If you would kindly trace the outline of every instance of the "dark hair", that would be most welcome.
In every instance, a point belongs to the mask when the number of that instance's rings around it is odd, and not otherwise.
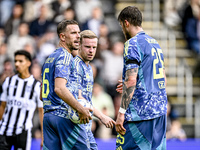
[[[118,21],[123,22],[126,20],[131,24],[135,26],[141,26],[142,22],[142,14],[138,8],[134,6],[127,6],[129,7],[125,7],[120,13],[118,17]]]
[[[59,38],[60,33],[65,32],[67,26],[70,25],[75,25],[73,24],[78,25],[78,22],[74,20],[64,20],[60,22],[57,27],[57,33]]]
[[[15,52],[14,55],[14,56],[19,55],[24,55],[26,58],[27,59],[31,62],[32,62],[32,58],[30,53],[25,50],[19,50]]]

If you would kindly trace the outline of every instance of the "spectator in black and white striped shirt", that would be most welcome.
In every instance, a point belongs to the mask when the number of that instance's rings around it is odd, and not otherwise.
[[[24,50],[20,50],[15,52],[15,67],[17,74],[11,77],[6,78],[5,82],[3,84],[3,92],[1,96],[0,117],[0,149],[11,149],[12,145],[17,149],[19,148],[25,150],[31,150],[31,139],[32,141],[31,130],[33,125],[32,120],[36,106],[39,110],[40,121],[42,130],[43,110],[43,104],[40,100],[40,82],[35,79],[29,72],[29,68],[31,65],[31,54]]]

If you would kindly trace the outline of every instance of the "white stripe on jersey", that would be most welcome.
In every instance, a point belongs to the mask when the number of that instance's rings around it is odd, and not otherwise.
[[[1,101],[3,101],[7,102],[6,104],[6,108],[2,119],[0,123],[0,135],[4,134],[8,136],[10,136],[14,134],[20,134],[24,128],[26,130],[32,128],[33,124],[32,125],[32,120],[36,107],[43,107],[43,105],[40,99],[40,82],[35,79],[32,75],[28,78],[24,79],[19,78],[17,74],[11,77],[11,80],[9,85],[9,80],[10,78],[6,78],[5,82],[3,84],[3,92],[1,96]]]

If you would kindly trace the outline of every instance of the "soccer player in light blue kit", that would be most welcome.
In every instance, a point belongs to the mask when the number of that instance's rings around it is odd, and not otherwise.
[[[166,140],[165,136],[166,132],[166,123],[167,101],[167,97],[165,87],[165,82],[164,59],[162,51],[157,41],[151,37],[146,34],[143,30],[141,26],[142,20],[142,15],[138,8],[133,6],[128,6],[121,11],[118,18],[119,21],[126,39],[127,40],[124,46],[124,66],[123,71],[122,84],[118,85],[117,91],[122,93],[122,99],[116,122],[116,131],[119,133],[117,137],[116,144],[116,149],[119,150],[137,149],[138,150],[166,150]]]
[[[79,93],[79,99],[86,99],[92,106],[92,102],[91,97],[92,99],[93,81],[94,83],[93,76],[92,68],[89,63],[91,61],[92,61],[96,53],[97,45],[98,40],[96,35],[95,34],[95,33],[90,30],[85,30],[80,33],[80,49],[78,50],[78,54],[75,58],[75,65],[77,68],[78,75]],[[93,114],[108,128],[113,128],[113,126],[115,123],[115,121],[110,118],[99,111],[97,109],[93,107]],[[87,124],[83,124],[83,126],[85,126],[89,140],[90,145],[89,146],[91,150],[96,150],[98,149],[97,146],[95,139],[91,130],[92,122],[92,120],[89,120],[91,121]]]
[[[43,125],[43,130],[44,140],[43,149],[52,150],[68,150],[75,149],[88,150],[88,137],[85,131],[85,127],[80,124],[74,124],[69,118],[67,108],[71,107],[78,111],[80,118],[80,123],[88,123],[92,119],[89,112],[92,109],[85,109],[77,100],[78,94],[77,71],[75,67],[74,60],[73,56],[71,54],[72,50],[76,50],[79,48],[80,38],[80,30],[77,22],[73,20],[64,20],[58,24],[57,31],[58,35],[60,39],[59,46],[46,60],[42,68],[42,96],[44,112]]]

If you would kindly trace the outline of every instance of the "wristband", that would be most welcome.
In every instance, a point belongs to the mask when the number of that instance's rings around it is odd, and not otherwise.
[[[123,114],[125,114],[126,110],[125,109],[120,107],[119,112]]]

